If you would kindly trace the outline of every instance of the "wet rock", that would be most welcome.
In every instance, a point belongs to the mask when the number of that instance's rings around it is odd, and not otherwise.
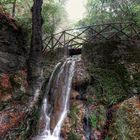
[[[86,68],[83,60],[80,58],[79,61],[76,62],[75,73],[74,72],[73,84],[72,82],[73,86],[74,87],[79,87],[83,85],[87,82],[89,81],[89,76]]]
[[[61,131],[64,137],[62,137],[66,140],[75,139],[80,140],[85,139],[85,137],[83,127],[83,121],[85,113],[85,108],[83,103],[81,102],[83,101],[71,100],[70,103],[70,110],[66,119],[65,120],[63,124],[62,131]]]
[[[72,89],[70,95],[70,99],[75,99],[80,95],[79,92],[75,91],[77,90]]]
[[[47,48],[44,53],[44,61],[45,59],[44,64],[44,76],[45,78],[49,78],[49,77],[51,74],[55,66],[58,62],[66,60],[64,58],[64,49],[62,48],[56,48],[56,49],[51,51],[50,49],[48,52]]]
[[[61,130],[61,133],[64,139],[65,138],[66,139],[71,130],[71,121],[69,117],[67,117],[64,122],[63,126]]]

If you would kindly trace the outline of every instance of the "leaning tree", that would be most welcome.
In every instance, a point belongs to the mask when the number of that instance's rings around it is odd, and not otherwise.
[[[36,97],[33,99],[37,99],[36,98],[39,94],[40,93],[43,81],[43,61],[42,46],[43,48],[42,41],[42,18],[41,14],[42,8],[43,0],[34,0],[34,3],[32,9],[31,8],[32,14],[32,28],[31,45],[30,52],[28,62],[28,77],[29,91],[29,95],[31,95],[31,97]]]

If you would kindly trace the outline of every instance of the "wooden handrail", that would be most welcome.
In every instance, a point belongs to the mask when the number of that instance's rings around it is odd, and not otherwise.
[[[134,36],[137,36],[137,40],[135,38],[135,41],[139,41],[138,40],[140,41],[140,33],[139,35],[140,30],[134,22],[116,22],[118,23],[113,22],[111,23],[98,24],[94,25],[86,26],[72,29],[68,29],[51,35],[46,37],[43,41],[44,41],[45,46],[43,50],[44,50],[48,47],[46,46],[51,46],[52,49],[54,49],[59,46],[62,48],[63,47],[67,47],[71,46],[71,47],[79,44],[80,47],[81,45],[81,44],[88,41],[95,42],[105,40],[112,40],[116,39],[120,40],[124,40],[124,36],[127,40],[132,40]],[[121,32],[121,36],[120,34]]]

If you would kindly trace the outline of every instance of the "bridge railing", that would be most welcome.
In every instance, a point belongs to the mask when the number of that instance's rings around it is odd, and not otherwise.
[[[102,41],[113,40],[122,40],[120,41],[127,40],[136,41],[140,41],[140,30],[136,25],[135,23],[131,22],[128,22],[124,23],[110,23],[97,25],[89,26],[73,29],[66,30],[49,36],[45,37],[43,41],[44,45],[44,52],[46,48],[48,50],[59,48],[65,48],[65,47],[69,49],[78,48],[82,47],[82,44],[87,42],[94,43]]]

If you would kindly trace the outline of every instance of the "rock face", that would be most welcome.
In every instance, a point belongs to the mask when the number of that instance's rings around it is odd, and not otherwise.
[[[86,67],[83,60],[82,60],[80,56],[79,55],[79,59],[76,63],[75,71],[73,81],[73,87],[81,87],[81,86],[86,84],[89,80],[89,75],[87,71]]]
[[[83,121],[85,114],[85,109],[84,104],[81,100],[77,100],[75,97],[79,95],[80,95],[77,91],[73,90],[71,91],[70,104],[70,110],[67,117],[64,122],[63,125],[61,132],[64,139],[67,140],[84,140],[85,138],[85,134],[83,126]]]
[[[31,102],[28,102],[29,98],[27,95],[27,89],[28,85],[27,83],[26,60],[28,57],[28,52],[26,46],[26,42],[25,37],[21,29],[17,24],[16,21],[7,15],[3,14],[0,13],[0,138],[1,140],[8,139],[8,140],[13,139],[17,140],[26,139],[25,137],[26,137],[28,132],[22,130],[27,128],[27,123],[29,123],[29,119],[26,119],[28,115],[29,115],[31,111],[28,111],[30,103]],[[37,110],[35,109],[31,109],[33,112]],[[31,118],[32,114],[30,117]],[[25,124],[24,126],[22,125]]]
[[[0,26],[0,73],[9,72],[11,72],[22,68],[25,67],[26,63],[26,58],[27,60],[28,56],[26,45],[26,41],[24,36],[22,32],[20,27],[18,26],[14,20],[7,16],[3,14],[0,14],[0,21],[1,19]]]
[[[47,48],[44,52],[44,76],[45,78],[49,78],[49,77],[51,74],[56,64],[61,61],[64,61],[65,57],[64,59],[64,49],[62,48],[58,48],[54,50],[51,50],[47,51]]]

